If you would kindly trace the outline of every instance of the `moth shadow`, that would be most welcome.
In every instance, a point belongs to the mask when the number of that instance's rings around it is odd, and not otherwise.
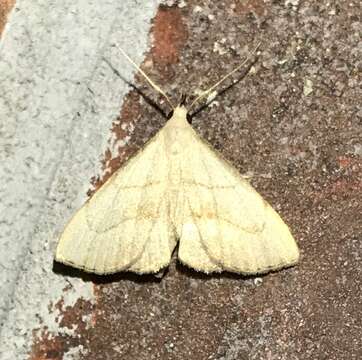
[[[91,282],[98,285],[104,284],[108,284],[116,282],[125,281],[130,281],[138,283],[159,283],[168,271],[167,267],[158,273],[154,274],[139,274],[128,272],[121,272],[110,274],[100,275],[92,273],[63,264],[53,260],[53,273],[73,278],[79,278],[86,282]]]
[[[258,60],[258,55],[254,59],[246,68],[232,83],[225,87],[221,88],[221,90],[217,92],[215,97],[209,101],[200,106],[194,111],[188,114],[188,120],[190,124],[195,116],[204,110],[213,102],[218,98],[222,96],[229,90],[245,78],[245,77],[249,72],[251,68]],[[171,116],[172,112],[168,114],[153,100],[148,96],[137,86],[126,79],[112,64],[109,60],[104,57],[103,59],[113,72],[118,77],[122,80],[142,97],[149,105],[160,113],[164,118],[168,120]]]
[[[188,267],[177,261],[176,267],[177,271],[186,276],[195,279],[208,281],[209,280],[218,279],[222,279],[239,280],[237,281],[243,280],[243,281],[255,279],[257,277],[262,278],[268,274],[240,274],[227,271],[208,273],[204,273]]]
[[[111,274],[100,275],[84,271],[58,262],[54,260],[53,263],[53,273],[73,278],[79,278],[86,282],[91,282],[98,285],[107,284],[123,281],[129,281],[141,284],[146,283],[160,283],[165,276],[169,273],[169,267],[161,269],[158,273],[150,274],[138,274],[131,272],[119,272]],[[177,272],[189,278],[200,280],[208,281],[216,279],[228,279],[237,281],[244,280],[242,281],[252,280],[256,278],[262,278],[268,275],[272,271],[264,273],[252,274],[240,274],[226,271],[209,273],[204,273],[188,267],[176,260],[174,265],[172,267],[176,269]]]
[[[170,115],[165,112],[155,101],[148,96],[137,86],[129,81],[112,65],[108,59],[104,58],[103,59],[110,68],[114,73],[114,74],[122,80],[130,87],[139,95],[144,99],[146,103],[161,114],[163,118],[168,119],[169,119]]]

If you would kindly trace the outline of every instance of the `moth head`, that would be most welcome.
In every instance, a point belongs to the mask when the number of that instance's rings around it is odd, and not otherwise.
[[[181,93],[180,100],[178,101],[178,105],[170,111],[167,117],[168,119],[172,119],[171,118],[175,113],[175,111],[178,115],[183,114],[183,116],[187,115],[186,116],[187,121],[191,124],[191,117],[187,108],[186,109],[187,96],[185,93]]]
[[[178,107],[186,109],[186,105],[188,98],[186,94],[185,93],[181,93],[180,99],[178,103]],[[189,123],[191,124],[192,119],[190,114],[188,110],[187,110],[186,114],[186,118]]]
[[[181,95],[179,103],[178,107],[179,105],[180,107],[183,106],[185,107],[187,98],[187,95],[185,93],[181,93]]]

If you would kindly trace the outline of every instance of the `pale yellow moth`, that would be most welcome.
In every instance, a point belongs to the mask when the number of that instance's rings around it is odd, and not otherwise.
[[[157,272],[169,264],[173,251],[179,241],[178,259],[187,266],[206,273],[228,271],[244,274],[262,273],[290,266],[297,263],[299,256],[298,248],[287,226],[273,209],[233,167],[205,141],[199,137],[187,120],[188,111],[182,102],[174,108],[166,94],[125,54],[152,86],[166,98],[173,108],[173,115],[163,128],[132,158],[112,176],[72,218],[60,238],[55,258],[59,262],[97,274],[107,274],[122,271],[130,271],[141,274]],[[198,97],[192,104],[207,96],[218,85],[242,66],[245,62]]]

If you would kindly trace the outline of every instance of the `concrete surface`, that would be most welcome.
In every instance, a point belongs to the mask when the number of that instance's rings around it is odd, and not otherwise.
[[[85,201],[90,179],[103,173],[99,156],[108,148],[112,149],[115,144],[106,142],[113,122],[117,117],[127,86],[109,67],[102,57],[111,60],[115,67],[121,68],[124,76],[132,79],[132,68],[124,66],[124,61],[112,45],[116,42],[128,49],[133,58],[139,61],[146,47],[150,21],[155,12],[157,3],[151,2],[141,5],[133,1],[37,1],[19,0],[12,11],[1,41],[0,80],[1,158],[0,245],[1,283],[0,287],[1,331],[0,359],[26,359],[36,338],[46,332],[50,334],[66,334],[74,337],[74,329],[63,329],[59,326],[62,316],[59,300],[64,308],[82,302],[93,301],[92,285],[77,278],[70,279],[53,272],[53,255],[57,237],[72,213]],[[76,343],[66,349],[75,353],[82,348]]]
[[[103,173],[100,177],[98,160],[107,139],[107,128],[118,111],[110,111],[109,99],[122,96],[122,85],[107,67],[103,68],[110,80],[95,84],[86,102],[78,100],[79,90],[67,93],[67,99],[72,105],[68,112],[61,101],[48,109],[42,122],[51,127],[42,143],[54,150],[41,153],[55,170],[53,175],[46,175],[49,167],[29,167],[19,173],[11,169],[26,167],[26,158],[9,158],[6,173],[11,182],[26,181],[28,192],[6,191],[7,199],[17,198],[17,193],[39,203],[23,210],[19,202],[5,202],[8,221],[1,232],[7,243],[6,254],[8,259],[15,243],[22,244],[21,254],[25,254],[16,275],[4,287],[14,303],[8,302],[11,311],[4,328],[6,348],[26,349],[32,341],[29,359],[215,359],[232,360],[255,359],[362,359],[361,256],[362,221],[361,62],[361,6],[359,1],[338,1],[320,2],[309,0],[264,1],[260,0],[230,1],[167,1],[161,5],[154,17],[150,35],[153,45],[143,62],[143,68],[176,102],[182,90],[190,94],[213,83],[228,71],[234,68],[257,42],[262,41],[260,58],[248,76],[217,98],[215,102],[194,117],[193,124],[197,131],[242,172],[254,174],[251,183],[281,214],[292,230],[300,246],[302,257],[299,266],[260,277],[241,277],[229,274],[205,276],[178,265],[175,259],[163,278],[122,274],[105,277],[90,276],[58,265],[51,270],[51,254],[56,242],[54,234],[60,231],[65,221],[84,198],[86,179],[93,178],[91,187],[97,187],[164,124],[165,119],[132,89],[124,98],[119,118],[113,124],[109,147],[102,158]],[[129,30],[139,21],[144,25],[119,37],[132,44],[129,53],[138,60],[143,49],[133,45],[136,38],[146,43],[146,24],[154,9],[143,15],[145,3],[130,2],[127,10],[135,11],[131,22],[112,22]],[[14,137],[12,151],[21,153],[21,145],[14,141],[23,138],[36,145],[38,133],[29,130],[41,121],[26,121],[21,106],[13,106],[10,113],[25,134]],[[19,97],[29,96],[36,105],[40,95],[24,80],[16,89]],[[8,36],[16,37],[11,26],[3,42],[1,56],[15,57]],[[167,108],[137,75],[137,84],[145,94]],[[11,89],[11,68],[0,71],[1,85],[6,77]],[[110,53],[113,65],[123,74],[126,68]],[[70,121],[67,133],[70,139],[64,142],[64,130],[59,123]],[[68,90],[74,75],[67,73],[63,76]],[[89,143],[80,144],[82,131],[88,131]],[[52,179],[47,187],[37,185],[44,176]],[[19,209],[32,214],[26,221],[18,215]],[[90,86],[85,74],[80,80],[80,88]],[[17,12],[9,22],[26,20]],[[46,31],[31,27],[38,36],[46,36]],[[44,56],[43,66],[55,63]],[[20,300],[24,293],[31,294],[32,299]],[[39,199],[40,188],[45,192],[43,203]],[[104,116],[106,125],[95,127]],[[25,152],[32,154],[35,149],[28,147]],[[15,133],[10,124],[6,133]],[[106,37],[98,43],[110,44]],[[36,118],[37,111],[26,110]],[[72,122],[78,111],[81,118]],[[6,266],[16,266],[6,259]],[[93,283],[94,298],[90,292]]]

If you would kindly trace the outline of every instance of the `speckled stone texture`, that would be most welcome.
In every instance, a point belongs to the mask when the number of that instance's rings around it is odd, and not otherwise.
[[[249,1],[169,1],[159,8],[152,31],[153,47],[144,62],[143,69],[177,101],[182,90],[188,94],[212,84],[228,71],[234,68],[257,42],[262,42],[260,58],[248,76],[216,99],[214,103],[194,117],[193,124],[197,131],[238,168],[243,173],[253,173],[252,184],[281,214],[292,230],[301,249],[301,261],[297,267],[255,278],[230,275],[206,276],[177,265],[175,259],[162,279],[147,276],[119,275],[107,278],[90,278],[96,282],[97,304],[94,316],[95,326],[85,332],[90,345],[85,359],[289,359],[362,359],[361,258],[362,150],[361,97],[360,1]],[[114,130],[122,135],[121,124],[135,123],[135,130],[130,141],[134,146],[123,149],[114,165],[121,163],[147,140],[164,124],[165,120],[135,92],[131,92],[125,102],[121,117]],[[138,85],[153,99],[158,99],[139,77]],[[104,161],[106,169],[110,164],[109,159]]]
[[[165,1],[156,14],[151,35],[153,45],[143,64],[143,68],[176,102],[182,91],[191,94],[197,89],[206,88],[236,66],[257,43],[261,42],[260,55],[250,74],[221,95],[209,106],[194,117],[193,127],[243,173],[253,174],[251,182],[282,216],[289,225],[300,247],[302,260],[296,267],[258,277],[244,277],[228,274],[206,276],[183,267],[175,259],[162,278],[124,274],[100,278],[62,269],[64,273],[83,277],[85,281],[94,281],[97,301],[94,309],[78,307],[68,311],[64,327],[80,326],[82,312],[92,317],[92,325],[81,329],[85,351],[84,360],[118,359],[127,360],[177,359],[182,360],[218,359],[229,360],[260,359],[302,359],[349,360],[362,358],[361,298],[362,176],[361,75],[361,7],[359,1],[266,0],[185,1]],[[114,133],[121,142],[125,137],[130,145],[120,147],[118,158],[107,152],[104,157],[104,169],[113,171],[148,140],[164,124],[165,119],[132,90],[125,100],[120,118],[114,123]],[[33,345],[37,359],[61,359],[59,348],[39,342]],[[137,86],[167,110],[166,104],[138,77]],[[107,176],[94,182],[99,186]]]

